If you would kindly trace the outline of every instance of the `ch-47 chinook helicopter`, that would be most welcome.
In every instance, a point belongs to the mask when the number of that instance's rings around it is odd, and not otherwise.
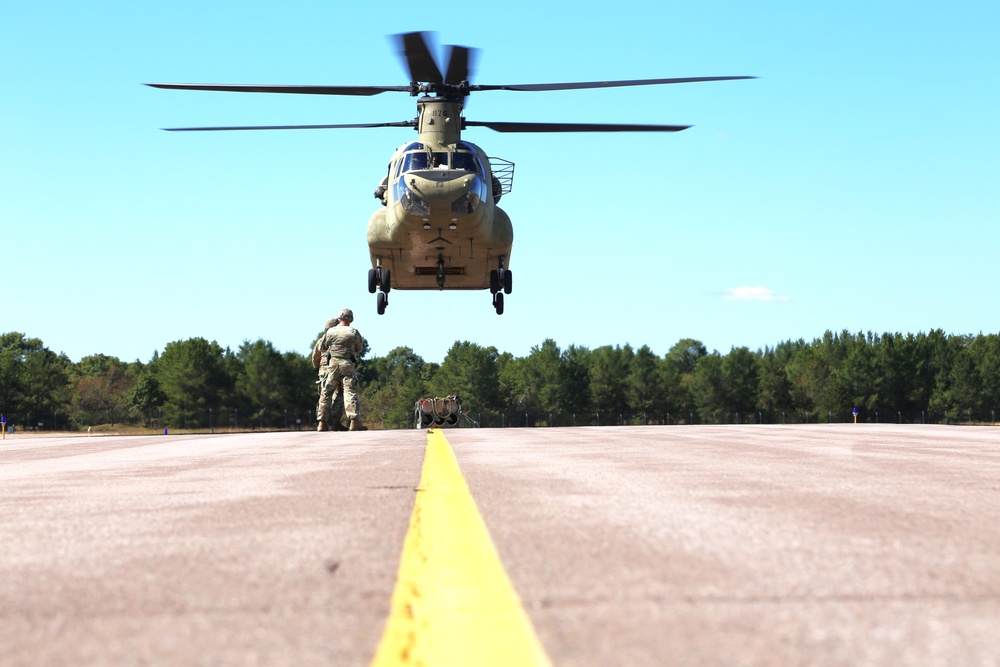
[[[409,290],[450,289],[490,289],[496,314],[504,313],[504,295],[512,292],[512,272],[508,269],[513,238],[511,218],[497,205],[502,195],[511,192],[514,164],[488,155],[478,146],[461,138],[462,129],[479,126],[502,132],[675,132],[689,128],[685,125],[500,122],[466,120],[462,114],[465,99],[472,92],[495,90],[518,91],[549,91],[683,83],[756,78],[751,76],[696,77],[541,84],[495,85],[474,84],[469,81],[474,49],[451,45],[446,69],[443,74],[429,48],[424,32],[414,32],[395,36],[412,81],[406,86],[253,85],[241,84],[146,84],[157,88],[237,92],[369,96],[385,92],[405,92],[417,98],[417,119],[407,121],[357,124],[166,128],[172,131],[324,129],[388,127],[414,127],[418,133],[417,140],[400,146],[389,161],[388,173],[374,193],[382,205],[369,219],[367,236],[372,266],[368,273],[368,290],[377,294],[377,312],[384,315],[390,289]]]

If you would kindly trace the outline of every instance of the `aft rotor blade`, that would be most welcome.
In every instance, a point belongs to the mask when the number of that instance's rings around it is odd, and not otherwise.
[[[398,42],[401,48],[401,55],[405,58],[412,82],[443,83],[443,78],[439,68],[428,46],[423,31],[397,35]]]
[[[445,84],[457,85],[465,81],[469,81],[471,77],[470,72],[472,65],[472,61],[476,51],[467,47],[459,46],[450,46],[450,52],[447,69],[444,79]]]
[[[542,84],[478,85],[469,86],[471,91],[498,90],[523,91],[548,91],[582,89],[671,84],[748,79],[755,79],[755,76],[723,76],[721,77],[696,77],[630,80],[612,81],[574,82]]]
[[[500,132],[517,132],[530,133],[553,132],[676,132],[688,129],[690,125],[652,125],[630,124],[548,123],[520,122],[500,122],[466,121],[466,126],[481,126]]]
[[[245,84],[185,84],[163,83],[147,83],[151,87],[165,89],[196,90],[209,91],[295,94],[327,95],[369,96],[385,92],[406,92],[410,91],[410,86],[338,86],[316,85],[267,85]]]
[[[167,131],[230,131],[253,130],[286,130],[309,129],[346,129],[388,127],[416,127],[416,120],[382,123],[350,124],[297,125],[279,126],[239,126],[217,127],[197,127],[161,128]]]

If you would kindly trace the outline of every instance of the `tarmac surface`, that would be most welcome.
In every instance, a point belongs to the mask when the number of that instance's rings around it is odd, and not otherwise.
[[[555,667],[637,665],[999,665],[1000,653],[1000,430],[990,427],[867,425],[763,425],[443,430],[507,573],[549,659]],[[0,665],[370,665],[383,634],[423,464],[427,435],[424,431],[30,438],[19,434],[0,442]]]

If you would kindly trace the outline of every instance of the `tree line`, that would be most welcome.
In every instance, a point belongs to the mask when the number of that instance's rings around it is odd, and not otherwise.
[[[852,420],[855,407],[862,422],[993,423],[1000,405],[1000,334],[950,335],[934,330],[920,334],[827,332],[812,341],[788,341],[756,351],[734,346],[727,354],[709,352],[699,340],[681,339],[660,357],[647,344],[635,349],[628,343],[591,349],[573,344],[563,349],[547,338],[521,358],[467,341],[456,341],[440,363],[426,361],[408,347],[395,348],[383,357],[363,355],[359,368],[364,418],[372,427],[411,428],[415,401],[426,396],[459,395],[469,423],[491,426],[844,422]],[[268,340],[246,341],[235,351],[201,338],[170,342],[147,363],[94,354],[75,362],[48,349],[41,340],[15,332],[0,334],[0,415],[21,429],[78,430],[98,425],[205,430],[302,429],[315,427],[316,375],[308,355],[278,351]]]

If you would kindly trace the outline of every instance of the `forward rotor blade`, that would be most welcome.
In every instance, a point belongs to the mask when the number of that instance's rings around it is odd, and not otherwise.
[[[599,124],[512,122],[498,122],[466,121],[466,126],[482,126],[500,132],[520,132],[524,133],[557,132],[675,132],[682,131],[692,126],[685,125],[649,125],[627,124]]]
[[[445,84],[457,85],[465,81],[469,81],[471,76],[472,61],[476,51],[467,47],[459,46],[449,46],[450,52],[447,69],[444,79]]]
[[[755,76],[725,76],[721,77],[695,77],[610,81],[574,82],[543,84],[482,85],[471,85],[469,89],[475,91],[496,90],[525,91],[548,91],[615,87],[672,84],[747,79],[755,79]]]
[[[405,58],[412,82],[443,83],[443,78],[439,68],[428,47],[425,37],[426,33],[418,32],[397,35],[398,42],[401,48],[401,55]]]
[[[366,86],[290,85],[221,84],[185,84],[163,83],[148,83],[144,85],[156,88],[167,89],[237,92],[326,95],[370,96],[384,92],[409,92],[410,86],[390,86],[386,87]]]
[[[286,130],[309,129],[345,129],[391,127],[416,127],[416,121],[406,121],[379,123],[353,124],[296,125],[282,126],[239,126],[217,127],[193,127],[171,128],[161,128],[167,131],[232,131],[255,130]]]

